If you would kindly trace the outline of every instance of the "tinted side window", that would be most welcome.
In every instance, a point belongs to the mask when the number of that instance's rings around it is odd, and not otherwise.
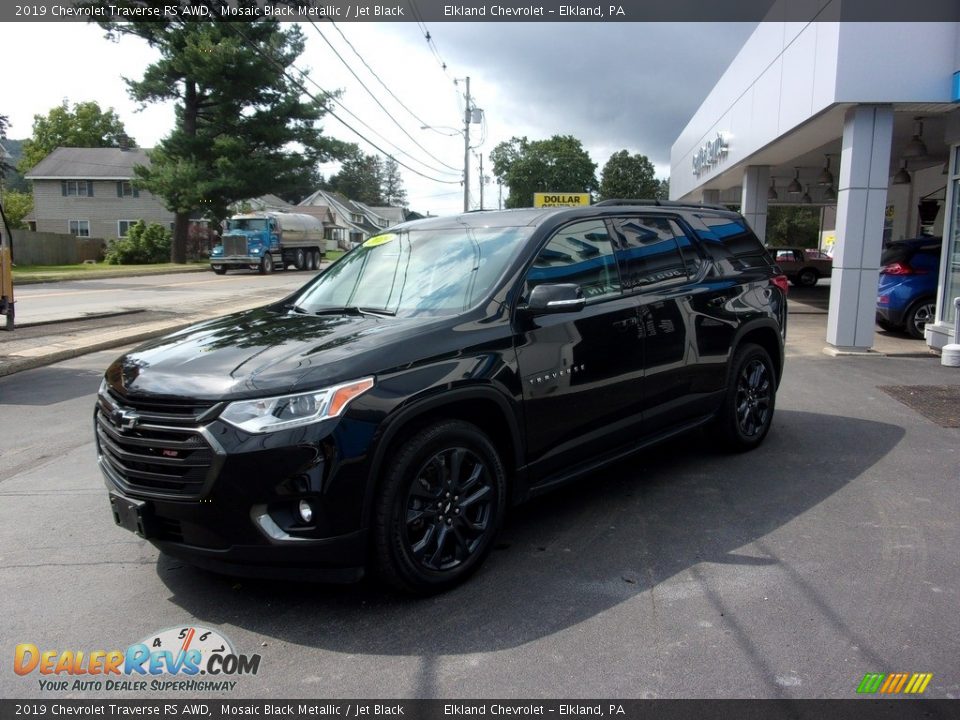
[[[641,289],[688,278],[687,271],[674,231],[676,227],[667,217],[637,217],[613,219],[618,241],[618,254],[621,263],[624,289]]]
[[[743,219],[737,216],[715,215],[696,215],[702,226],[695,229],[700,240],[710,256],[716,260],[736,258],[746,265],[753,266],[759,265],[764,266],[771,264],[769,256],[756,236]]]
[[[588,300],[620,294],[620,282],[610,238],[603,221],[595,220],[572,224],[559,230],[540,251],[527,275],[525,296],[529,297],[532,288],[544,283],[574,283],[580,286],[584,296]]]

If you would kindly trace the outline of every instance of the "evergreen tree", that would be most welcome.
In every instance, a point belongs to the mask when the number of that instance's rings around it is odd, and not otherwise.
[[[151,166],[136,168],[139,184],[162,198],[175,217],[171,261],[185,262],[188,222],[199,213],[215,219],[224,218],[231,203],[269,193],[299,193],[312,182],[317,164],[342,154],[344,143],[321,136],[317,123],[327,110],[328,98],[307,101],[302,96],[300,72],[290,68],[304,49],[304,36],[297,25],[282,26],[275,19],[259,19],[234,24],[216,16],[208,22],[137,21],[101,24],[110,33],[133,34],[143,38],[161,53],[159,60],[147,67],[141,80],[127,80],[131,96],[142,103],[174,100],[177,124],[150,154]]]

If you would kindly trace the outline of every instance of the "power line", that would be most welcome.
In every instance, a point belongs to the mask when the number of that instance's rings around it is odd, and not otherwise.
[[[342,63],[387,116],[416,146],[422,150],[432,159],[451,170],[457,171],[459,169],[449,165],[439,158],[434,155],[426,148],[422,145],[403,127],[360,78],[350,65],[346,61],[322,32],[314,20],[311,24],[320,36],[327,44]]]
[[[403,108],[418,122],[427,129],[442,135],[447,135],[433,127],[415,113],[401,100],[396,95],[367,62],[360,52],[359,52],[335,22],[331,20],[330,23],[361,62],[371,74],[397,103]]]
[[[395,161],[399,165],[426,179],[443,184],[460,184],[460,181],[443,179],[432,177],[406,164],[384,150],[336,114],[333,110],[328,108],[326,112],[369,145],[385,156]],[[315,102],[322,103],[319,99],[305,87],[303,83],[290,76],[282,63],[266,53],[255,43],[236,27],[237,23],[223,23],[224,26],[228,27],[246,41],[248,45],[269,62],[278,68],[284,76]],[[325,95],[325,99],[329,99],[336,103],[358,120],[360,120],[331,94],[314,81],[305,73],[290,62],[290,66],[313,84]]]

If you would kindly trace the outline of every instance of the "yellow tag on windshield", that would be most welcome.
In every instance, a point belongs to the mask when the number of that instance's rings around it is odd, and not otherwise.
[[[378,235],[370,238],[365,242],[363,243],[363,247],[374,247],[388,243],[394,240],[397,236],[392,233],[385,233],[387,234]]]

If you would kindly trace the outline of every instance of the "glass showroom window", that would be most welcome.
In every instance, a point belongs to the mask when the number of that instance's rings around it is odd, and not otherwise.
[[[955,320],[955,310],[954,299],[960,295],[960,146],[955,146],[952,151],[948,198],[950,202],[950,213],[945,234],[945,255],[946,261],[944,289],[940,316],[943,321],[953,327]],[[960,341],[954,338],[954,342]]]

